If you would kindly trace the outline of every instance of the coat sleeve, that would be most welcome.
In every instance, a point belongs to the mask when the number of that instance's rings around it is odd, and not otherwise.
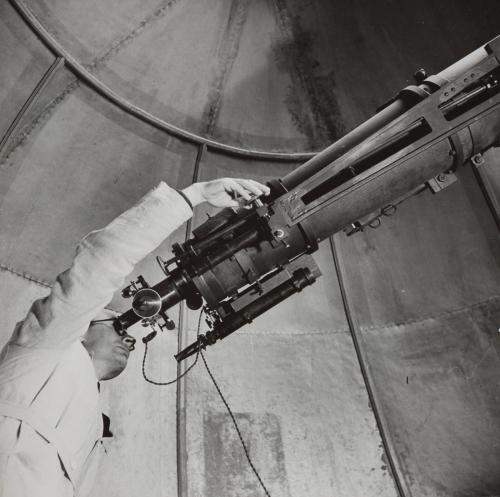
[[[125,278],[139,261],[160,245],[160,243],[192,215],[192,211],[184,199],[173,189],[162,182],[159,186],[150,192],[137,204],[114,220],[105,228],[89,233],[77,246],[76,255],[70,268],[59,275],[49,295],[34,302],[24,320],[17,325],[10,341],[22,346],[63,348],[81,337],[86,331],[90,322],[111,300],[115,291],[122,287]]]

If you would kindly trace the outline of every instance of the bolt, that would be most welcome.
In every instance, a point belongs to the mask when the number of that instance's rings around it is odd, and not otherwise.
[[[437,178],[436,178],[438,182],[445,182],[447,178],[446,174],[442,173],[438,175]]]
[[[285,234],[283,230],[281,229],[276,229],[278,230],[274,231],[274,235],[278,238],[283,238]]]
[[[479,166],[483,164],[484,163],[484,159],[482,155],[481,154],[477,154],[471,158],[472,163],[476,166]]]

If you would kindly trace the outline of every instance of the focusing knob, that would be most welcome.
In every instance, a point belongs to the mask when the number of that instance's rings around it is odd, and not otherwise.
[[[421,84],[427,77],[427,73],[425,69],[421,68],[420,67],[413,75],[414,79],[416,83],[417,84]]]
[[[159,324],[162,329],[165,328],[168,330],[174,330],[175,328],[175,322],[164,312],[163,312],[160,314],[164,321],[164,323],[163,324]]]

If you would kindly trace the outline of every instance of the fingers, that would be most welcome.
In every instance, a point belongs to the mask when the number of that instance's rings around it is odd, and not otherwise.
[[[255,198],[259,197],[262,195],[268,195],[270,192],[270,188],[255,181],[250,179],[236,179],[229,179],[229,185],[233,192],[240,196],[244,201],[249,202]]]
[[[245,188],[250,192],[256,196],[267,195],[270,193],[270,188],[256,181],[249,179],[236,179],[235,181]]]
[[[249,205],[252,200],[263,195],[267,195],[271,192],[268,187],[256,181],[250,179],[228,178],[221,179],[198,183],[191,185],[182,191],[190,200],[193,205],[206,201],[216,207],[235,207]],[[196,194],[200,199],[196,202]]]
[[[226,188],[230,190],[231,193],[235,194],[235,197],[239,197],[238,196],[242,198],[246,201],[250,201],[251,199],[250,190],[248,189],[237,180],[232,179],[228,181],[227,186]]]

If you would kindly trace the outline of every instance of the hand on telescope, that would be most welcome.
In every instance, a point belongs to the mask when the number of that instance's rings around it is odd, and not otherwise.
[[[211,181],[196,183],[191,185],[182,191],[189,199],[193,206],[197,205],[205,201],[215,207],[233,207],[242,206],[254,198],[264,195],[268,195],[271,191],[268,187],[250,179],[223,178]]]

